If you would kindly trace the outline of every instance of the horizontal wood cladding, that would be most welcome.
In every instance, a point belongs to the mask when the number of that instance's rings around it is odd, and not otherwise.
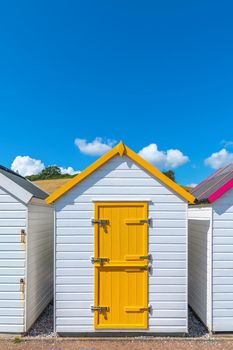
[[[233,189],[231,189],[216,201],[213,205],[213,331],[219,332],[226,331],[233,332]]]
[[[56,306],[55,323],[57,332],[94,332],[93,315],[90,309],[94,295],[93,266],[89,260],[93,253],[94,244],[93,237],[93,226],[90,221],[94,216],[94,200],[101,200],[118,201],[116,200],[143,201],[148,197],[149,215],[153,222],[149,230],[149,252],[153,257],[153,266],[149,279],[149,302],[152,306],[153,311],[149,318],[149,327],[148,332],[169,333],[183,333],[187,331],[187,220],[187,204],[177,195],[127,158],[117,158],[111,160],[81,183],[72,189],[55,202],[56,220]]]
[[[21,243],[21,230],[27,228],[27,207],[11,195],[7,193],[4,189],[0,187],[0,332],[11,332],[15,333],[24,332],[24,318],[25,296],[21,290],[20,283],[20,279],[25,278],[26,258],[26,247],[24,243]]]

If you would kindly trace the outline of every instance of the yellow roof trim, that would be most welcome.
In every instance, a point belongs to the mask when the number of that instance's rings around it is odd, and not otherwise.
[[[48,204],[54,202],[68,191],[71,189],[107,162],[112,158],[118,154],[120,156],[126,155],[156,178],[158,179],[167,186],[179,195],[190,203],[194,203],[195,197],[180,186],[174,182],[160,171],[137,154],[121,142],[89,166],[84,170],[62,186],[45,199]]]

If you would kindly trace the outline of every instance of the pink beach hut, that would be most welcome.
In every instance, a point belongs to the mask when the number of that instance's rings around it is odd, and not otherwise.
[[[194,311],[210,331],[215,332],[233,332],[233,163],[223,168],[221,168],[205,180],[195,187],[192,193],[196,198],[196,205],[189,205],[188,216],[189,223],[188,227],[189,267],[189,304]]]

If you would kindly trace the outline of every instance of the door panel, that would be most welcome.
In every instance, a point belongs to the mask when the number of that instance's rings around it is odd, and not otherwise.
[[[106,203],[102,205],[97,205],[96,212],[97,215],[96,219],[108,219],[108,224],[101,227],[96,226],[97,231],[98,231],[96,239],[96,256],[105,257],[109,257],[109,264],[120,263],[124,264],[127,255],[128,258],[131,255],[136,256],[146,256],[148,251],[147,244],[148,224],[140,224],[139,220],[148,219],[147,207],[147,203],[140,203],[136,204],[132,203],[125,203],[123,204],[119,203],[109,205]],[[128,224],[128,220],[132,220],[134,221]],[[140,263],[144,264],[144,262],[138,259]]]
[[[97,328],[145,328],[147,325],[147,312],[140,309],[146,305],[147,307],[147,272],[141,268],[136,269],[132,267],[128,268],[122,267],[103,267],[98,269],[97,275],[98,273],[97,281],[99,288],[99,296],[98,305],[108,307],[107,311],[102,313],[96,313],[97,318],[96,323]]]
[[[148,254],[148,223],[139,221],[148,219],[148,208],[147,203],[141,202],[127,202],[122,203],[116,202],[95,203],[95,258],[107,258],[107,261],[101,262],[95,261],[95,306],[102,307],[107,307],[104,312],[95,311],[95,328],[147,328],[148,320],[148,312],[147,308],[148,304],[148,261],[146,257]],[[98,224],[98,220],[107,220],[107,224],[102,225]]]

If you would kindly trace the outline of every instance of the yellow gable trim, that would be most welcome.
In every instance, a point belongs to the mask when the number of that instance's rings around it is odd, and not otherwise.
[[[58,189],[45,199],[48,204],[54,202],[63,195],[103,165],[116,155],[120,155],[121,157],[125,155],[132,159],[136,163],[175,192],[190,203],[194,203],[195,197],[180,186],[174,182],[160,171],[122,143],[122,140],[121,142],[80,173],[73,178]]]
[[[188,201],[188,202],[193,203],[195,202],[195,198],[192,194],[188,192],[179,185],[173,181],[160,171],[151,164],[137,154],[125,145],[127,156],[133,160],[139,165],[146,170],[152,175],[170,188],[179,195]]]

